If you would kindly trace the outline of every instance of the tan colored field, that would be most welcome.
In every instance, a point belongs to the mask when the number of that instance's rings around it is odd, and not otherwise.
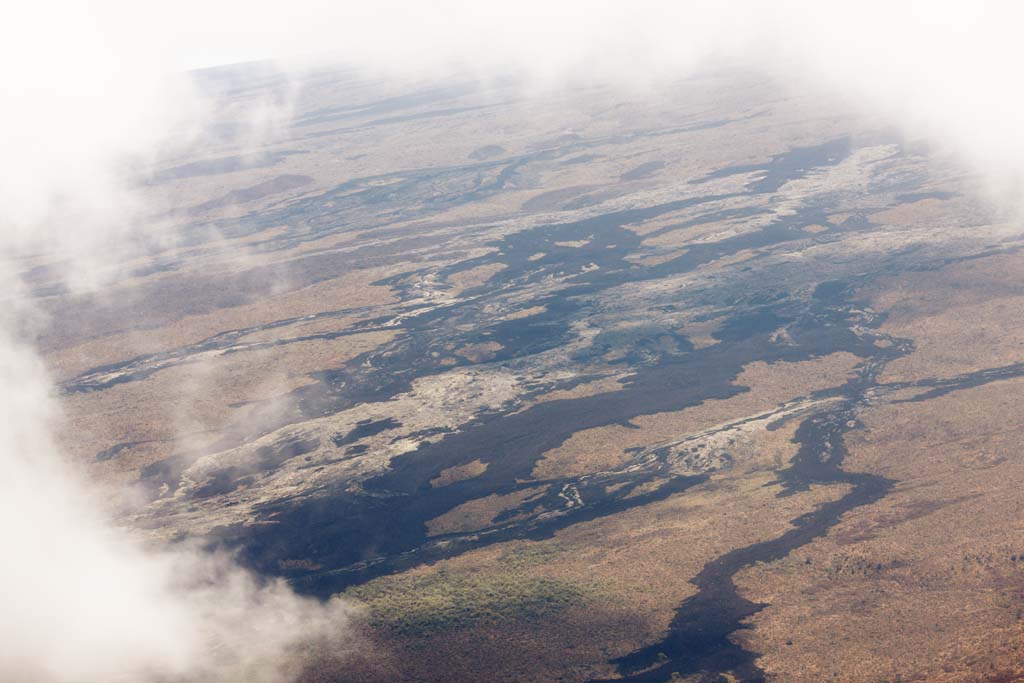
[[[895,336],[913,339],[916,348],[913,353],[890,364],[881,379],[892,382],[951,376],[1019,362],[1024,354],[1024,256],[1020,252],[967,261],[938,270],[904,275],[886,279],[870,290],[872,307],[889,314],[881,330]]]
[[[468,572],[482,581],[497,580],[509,573],[556,580],[585,591],[578,604],[540,617],[505,616],[464,626],[438,621],[428,632],[404,635],[379,628],[375,635],[401,678],[438,682],[468,675],[518,681],[551,680],[579,681],[612,675],[614,670],[600,663],[660,639],[678,604],[695,590],[688,580],[708,561],[729,550],[772,538],[786,531],[790,519],[842,494],[842,487],[817,487],[808,492],[780,499],[772,472],[752,463],[713,477],[708,483],[662,501],[563,529],[550,540],[502,543],[379,581],[379,589],[387,596],[390,582],[396,591],[407,576],[431,576],[436,581]],[[793,453],[793,424],[775,432],[761,434],[787,457]],[[507,506],[488,507],[487,515]]]
[[[497,273],[506,267],[502,264],[487,264],[459,272],[454,274],[448,278],[448,282],[454,286],[457,293],[461,293],[466,290],[483,284]]]
[[[395,332],[372,332],[328,341],[322,340],[300,342],[253,351],[204,357],[195,362],[163,370],[142,381],[115,385],[101,392],[78,393],[64,397],[63,441],[70,454],[87,461],[101,451],[126,442],[141,442],[139,446],[126,449],[115,458],[94,466],[95,475],[112,482],[125,483],[137,477],[139,469],[180,449],[202,447],[235,430],[245,430],[266,421],[270,413],[289,410],[285,397],[288,392],[311,381],[309,373],[338,367],[348,360],[393,338]]]
[[[465,465],[457,466],[448,468],[442,471],[436,478],[431,481],[431,484],[436,487],[444,486],[459,481],[476,477],[485,472],[487,468],[487,464],[479,460],[475,460]]]
[[[1024,464],[1018,456],[1024,420],[1018,409],[1024,399],[1024,381],[1014,380],[966,390],[924,402],[887,405],[863,413],[865,428],[849,434],[848,470],[877,473],[897,482],[891,494],[878,503],[849,513],[826,537],[798,550],[785,560],[744,571],[736,581],[748,598],[771,604],[751,621],[754,629],[740,636],[745,646],[764,654],[761,664],[779,680],[818,681],[834,678],[845,681],[912,680],[945,681],[1018,680],[1024,676],[1024,531],[1019,517],[1024,508],[1024,493],[1018,483],[1024,475]]]
[[[633,429],[619,425],[609,425],[578,432],[560,446],[544,454],[533,471],[533,476],[540,479],[579,475],[610,469],[623,464],[631,457],[627,449],[651,445],[687,434],[694,433],[737,418],[758,413],[814,391],[842,385],[859,359],[847,353],[838,353],[819,359],[794,363],[769,364],[758,362],[747,366],[734,383],[751,389],[731,398],[722,400],[709,400],[700,405],[680,411],[640,416],[632,421],[639,429]]]
[[[242,562],[322,596],[342,590],[360,609],[353,628],[373,646],[346,659],[344,671],[312,669],[303,683],[358,681],[581,681],[617,676],[612,660],[660,642],[704,567],[725,554],[785,535],[799,519],[853,490],[826,472],[792,493],[778,481],[798,453],[797,430],[828,417],[827,440],[800,439],[819,454],[849,451],[842,469],[888,477],[893,488],[878,502],[849,511],[824,535],[778,561],[746,567],[734,578],[742,596],[767,606],[730,637],[758,656],[770,682],[1024,681],[1024,413],[1024,378],[1000,381],[917,402],[934,380],[1024,361],[1024,253],[1020,237],[972,199],[961,169],[883,131],[883,121],[856,119],[813,94],[782,93],[761,74],[704,76],[635,99],[587,85],[523,100],[515,88],[427,87],[413,94],[383,78],[355,85],[317,75],[296,109],[302,119],[248,161],[219,141],[148,188],[183,234],[124,264],[125,277],[103,292],[62,294],[41,260],[27,262],[53,325],[41,341],[51,373],[73,391],[61,394],[61,442],[107,492],[135,497],[124,521],[153,543],[174,538],[236,542]],[[136,500],[141,469],[184,452],[158,499]],[[653,395],[677,378],[705,396],[726,396],[734,374],[735,395],[678,410]],[[914,351],[887,364],[862,400],[858,388],[901,342],[869,343],[876,331],[913,342]],[[550,404],[615,393],[607,407]],[[536,424],[570,436],[557,446],[531,429]],[[817,296],[824,283],[857,288],[851,295]],[[715,671],[691,683],[734,681],[732,673]],[[798,361],[731,365],[735,358],[779,358]],[[726,364],[709,373],[682,357]],[[130,369],[101,368],[139,358]]]
[[[370,286],[371,282],[386,276],[391,271],[371,269],[355,272],[294,291],[288,291],[248,304],[218,309],[212,312],[169,320],[157,327],[120,331],[76,343],[48,354],[46,360],[59,379],[67,379],[90,368],[198,342],[225,331],[268,324],[286,318],[297,318],[325,311],[341,310],[367,306],[383,306],[396,300],[388,288]],[[275,339],[289,334],[290,330],[277,328]]]

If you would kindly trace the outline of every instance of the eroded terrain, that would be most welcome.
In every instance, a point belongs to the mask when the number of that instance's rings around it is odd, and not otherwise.
[[[309,680],[956,680],[1014,680],[1020,673],[1024,577],[1017,396],[1024,376],[1024,257],[1017,225],[1001,221],[960,166],[879,122],[844,115],[813,94],[790,93],[752,74],[725,73],[679,82],[640,97],[591,88],[526,97],[514,84],[397,84],[328,71],[306,76],[290,127],[252,151],[226,138],[203,156],[157,169],[146,187],[179,237],[127,265],[126,276],[101,295],[69,295],[37,264],[25,275],[54,321],[42,344],[63,391],[65,445],[118,500],[123,522],[156,543],[193,539],[234,552],[245,565],[322,598],[341,592],[367,606],[361,623],[380,651],[353,671],[310,671]],[[203,74],[229,103],[283,87],[280,77],[257,68]]]

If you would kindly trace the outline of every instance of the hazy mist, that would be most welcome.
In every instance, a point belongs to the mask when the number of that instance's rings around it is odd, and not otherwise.
[[[181,68],[252,58],[271,59],[293,74],[334,62],[399,79],[441,78],[452,72],[475,74],[482,82],[513,73],[528,93],[586,83],[617,87],[637,99],[697,70],[723,67],[760,69],[781,84],[812,88],[886,120],[967,163],[1008,211],[1014,211],[1024,169],[1024,138],[1017,132],[1020,99],[1014,87],[1024,48],[1017,35],[1024,10],[996,2],[825,3],[821,2],[455,2],[226,2],[137,3],[102,1],[21,3],[5,21],[0,48],[4,94],[0,115],[0,280],[6,293],[0,303],[0,411],[0,514],[7,560],[0,565],[0,679],[15,681],[287,681],[302,665],[303,644],[324,643],[341,654],[348,645],[348,608],[338,601],[322,604],[297,596],[281,581],[264,582],[222,558],[188,547],[148,549],[112,523],[109,511],[57,448],[53,434],[60,402],[33,340],[45,325],[19,281],[20,257],[42,250],[56,252],[66,265],[65,279],[75,287],[100,288],[117,274],[117,260],[156,241],[174,242],[153,217],[171,207],[151,205],[139,187],[156,163],[203,147],[222,113]],[[261,101],[229,115],[244,123],[243,145],[251,150],[286,131],[292,105],[286,100]]]

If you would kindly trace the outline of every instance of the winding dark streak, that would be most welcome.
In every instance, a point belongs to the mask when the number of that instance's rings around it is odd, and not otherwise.
[[[722,327],[722,344],[697,351],[682,337],[674,341],[680,352],[646,359],[638,347],[638,371],[622,390],[579,399],[549,402],[517,414],[482,415],[462,431],[392,460],[390,471],[365,483],[366,495],[340,490],[264,506],[258,514],[276,522],[272,526],[224,529],[219,536],[225,544],[242,547],[243,559],[265,573],[280,573],[280,557],[310,557],[327,572],[289,571],[284,574],[310,592],[325,596],[357,581],[405,567],[411,552],[423,561],[503,538],[500,533],[462,543],[452,539],[441,549],[428,537],[424,523],[472,499],[520,490],[539,458],[577,431],[606,424],[627,422],[638,415],[675,410],[747,390],[732,383],[744,365],[754,361],[802,360],[843,349],[866,358],[876,353],[871,340],[853,332],[846,307],[768,298],[753,314],[742,313]],[[642,239],[624,226],[723,198],[702,196],[514,233],[495,243],[498,254],[461,262],[453,271],[497,261],[507,267],[467,299],[410,316],[402,321],[403,337],[337,371],[322,373],[318,384],[295,391],[299,413],[308,417],[332,414],[361,402],[382,401],[408,389],[415,378],[445,371],[443,348],[452,343],[501,342],[495,362],[515,361],[562,345],[572,338],[571,319],[584,312],[594,296],[615,286],[686,272],[736,251],[805,239],[804,225],[821,221],[820,212],[778,220],[754,232],[694,246],[683,256],[654,267],[639,267],[625,259]],[[533,303],[546,305],[544,313],[480,328],[480,295],[526,286],[560,274],[566,284],[554,294]],[[775,160],[780,169],[796,165],[805,174],[815,163],[827,166],[839,163],[850,148],[842,141],[794,151]],[[429,484],[442,470],[477,459],[490,465],[483,475],[436,490]],[[770,343],[769,329],[789,319],[792,344]],[[503,537],[523,537],[543,531],[522,523]],[[652,481],[655,471],[629,472],[625,481]],[[170,477],[181,465],[167,462],[167,472],[156,469],[145,476]],[[588,505],[614,497],[590,487]],[[585,248],[557,247],[562,240],[586,240]],[[629,486],[619,490],[620,505],[639,505],[640,497],[623,504]],[[574,481],[544,482],[550,488],[582,484]],[[535,262],[531,258],[538,250],[552,254]],[[384,282],[403,290],[404,278]],[[557,526],[571,522],[575,514],[563,515]]]
[[[879,500],[891,485],[886,479],[843,472],[843,434],[856,425],[856,416],[884,363],[910,349],[902,340],[883,350],[874,344],[880,335],[856,330],[873,326],[847,303],[845,283],[821,289],[812,302],[765,294],[746,301],[756,307],[741,311],[720,328],[720,344],[696,351],[682,338],[674,340],[682,352],[658,356],[646,364],[636,358],[637,372],[620,392],[547,403],[516,414],[483,415],[462,430],[393,460],[391,470],[365,483],[364,493],[338,489],[262,506],[258,515],[275,524],[220,529],[218,541],[238,549],[244,562],[265,573],[285,575],[302,591],[323,597],[367,579],[512,538],[545,538],[568,525],[663,499],[707,479],[703,476],[673,476],[665,455],[600,475],[541,481],[529,479],[537,459],[577,431],[612,423],[627,423],[637,415],[675,410],[745,391],[733,383],[743,366],[754,361],[802,360],[844,350],[864,358],[860,377],[840,389],[840,405],[805,419],[796,433],[800,448],[790,467],[778,474],[784,493],[819,484],[847,484],[851,491],[794,521],[794,528],[778,538],[733,551],[710,563],[693,579],[699,593],[681,606],[666,640],[617,661],[631,680],[666,680],[673,672],[712,673],[730,671],[748,681],[762,678],[753,656],[728,640],[746,618],[764,607],[739,597],[732,576],[753,561],[776,559],[828,531],[847,510]],[[507,268],[465,299],[410,315],[400,325],[407,335],[339,370],[320,374],[320,384],[294,393],[305,417],[334,413],[361,401],[382,400],[408,388],[415,378],[445,370],[431,352],[447,343],[501,342],[496,362],[511,362],[563,344],[569,338],[571,317],[584,313],[595,296],[615,286],[683,273],[736,252],[809,239],[802,227],[817,222],[834,231],[817,209],[777,220],[756,231],[714,242],[691,244],[684,255],[656,266],[642,268],[625,259],[642,241],[625,225],[739,194],[688,199],[515,233],[495,243],[499,254],[463,261],[440,275],[497,261]],[[526,521],[498,520],[493,527],[477,533],[428,536],[425,523],[472,499],[544,486],[544,495],[515,511],[527,515]],[[757,169],[724,169],[719,175],[759,170],[767,174],[748,186],[748,193],[772,193],[786,180],[841,161],[851,151],[848,139],[782,154]],[[553,277],[563,277],[565,287],[533,304],[546,305],[545,313],[480,328],[480,299]],[[477,459],[489,464],[483,475],[438,488],[429,485],[442,470]],[[325,570],[282,570],[279,559],[300,557]],[[741,209],[708,214],[694,223],[753,215]],[[494,188],[484,186],[483,193],[495,190],[515,171],[517,161],[505,161]],[[768,332],[785,323],[793,343],[773,343]],[[589,240],[585,247],[568,249],[556,246],[561,241]],[[653,491],[627,499],[641,484],[657,483]],[[387,282],[401,291],[409,283],[406,275]],[[532,261],[538,251],[549,255]]]
[[[843,496],[793,520],[793,528],[777,538],[734,550],[708,563],[691,581],[699,590],[678,608],[665,639],[614,661],[626,681],[652,683],[671,680],[674,675],[700,674],[706,681],[717,680],[719,675],[729,673],[740,681],[757,682],[766,680],[756,663],[757,655],[738,646],[729,636],[745,628],[743,621],[769,605],[750,601],[739,594],[733,579],[738,572],[758,562],[772,562],[824,535],[850,510],[876,502],[886,495],[893,484],[891,480],[871,474],[845,472],[841,467],[847,452],[843,436],[858,425],[857,412],[867,401],[867,394],[887,362],[912,351],[912,344],[907,340],[888,338],[895,345],[879,351],[876,357],[862,364],[859,376],[843,387],[844,399],[838,406],[807,418],[799,425],[794,440],[801,445],[789,467],[778,474],[784,496],[816,485],[847,485],[851,487]]]
[[[858,411],[875,400],[879,394],[905,389],[933,387],[928,391],[907,399],[896,399],[894,403],[925,401],[955,391],[1024,376],[1024,362],[948,378],[878,385],[877,379],[887,362],[913,351],[911,341],[889,338],[895,344],[862,365],[859,376],[843,387],[844,399],[840,405],[805,419],[798,428],[794,439],[801,447],[788,468],[778,473],[783,489],[779,495],[788,495],[815,485],[846,485],[852,488],[841,497],[791,521],[794,528],[775,539],[736,549],[710,562],[691,581],[699,590],[678,608],[665,639],[614,661],[626,682],[649,683],[668,681],[675,675],[699,674],[706,681],[720,680],[719,675],[729,673],[740,681],[755,682],[765,681],[764,672],[756,665],[757,654],[742,649],[729,636],[747,627],[743,621],[769,605],[753,602],[740,595],[732,578],[743,569],[759,562],[774,562],[827,533],[850,510],[877,502],[887,494],[895,482],[874,474],[845,472],[841,467],[847,452],[844,439],[847,432],[858,427]]]
[[[559,310],[551,318],[563,321],[580,306],[564,301],[570,298],[593,294],[624,283],[656,279],[671,274],[685,272],[739,250],[763,247],[808,237],[802,230],[805,225],[826,220],[818,211],[802,218],[779,219],[761,230],[711,243],[693,245],[685,255],[655,267],[641,269],[624,258],[640,245],[641,237],[623,227],[673,212],[743,195],[731,194],[694,197],[636,209],[623,210],[567,223],[550,225],[512,234],[492,245],[501,248],[501,254],[464,260],[439,272],[443,276],[495,262],[506,264],[508,274],[497,274],[488,287],[490,294],[504,285],[523,286],[556,274],[575,274],[574,284],[556,295],[565,303],[545,302]],[[224,332],[196,344],[91,369],[64,384],[63,390],[69,393],[102,389],[119,383],[144,379],[159,369],[189,361],[189,356],[206,351],[230,348],[240,338],[257,331],[283,327],[305,319],[289,318],[265,325]],[[838,163],[850,153],[850,141],[844,138],[816,146],[796,149],[774,157],[770,165],[776,175],[786,172],[808,173],[813,169]],[[454,304],[431,309],[407,319],[401,328],[414,334],[424,332],[476,305],[479,297],[470,297]],[[387,318],[369,321],[356,329],[264,343],[264,347],[312,339],[331,339],[380,328],[388,322]],[[514,158],[486,192],[501,190],[508,174],[531,157]],[[696,225],[735,215],[743,216],[755,213],[743,209],[704,216],[682,225]],[[592,242],[585,248],[556,247],[555,242],[588,239]],[[353,314],[358,309],[322,312],[309,320]],[[518,347],[499,356],[499,360],[537,352]],[[403,289],[404,275],[375,282]],[[479,199],[483,190],[479,188],[462,197],[461,202]],[[551,254],[535,264],[528,259],[540,250]],[[586,267],[594,262],[600,265],[598,273],[586,274]],[[269,223],[278,224],[286,219],[277,215]],[[771,188],[753,188],[751,192],[768,192]],[[301,200],[293,210],[315,200]],[[329,194],[314,199],[322,203]],[[246,349],[263,348],[257,343]],[[442,368],[431,366],[434,373]],[[411,364],[422,369],[422,363]]]
[[[263,572],[280,573],[276,559],[301,555],[332,569],[326,572],[294,571],[285,573],[302,590],[325,596],[372,577],[509,538],[542,538],[571,523],[635,506],[696,483],[699,479],[673,476],[664,463],[607,473],[603,476],[539,482],[530,478],[537,459],[579,430],[627,421],[639,415],[675,410],[747,391],[733,382],[743,366],[755,361],[799,360],[845,350],[870,360],[878,352],[874,336],[852,333],[849,308],[815,301],[807,312],[790,325],[791,344],[772,344],[767,331],[758,330],[746,336],[738,334],[720,344],[640,368],[622,390],[588,397],[548,402],[518,413],[485,416],[458,432],[391,461],[391,470],[364,483],[367,496],[341,491],[301,501],[286,501],[265,506],[259,513],[276,524],[267,527],[223,530],[222,541],[240,547],[244,561]],[[540,509],[559,515],[499,528],[496,532],[470,537],[431,539],[424,524],[461,504],[491,494],[505,494],[535,486],[548,487]],[[478,459],[489,465],[482,475],[439,488],[429,486],[442,470]],[[586,503],[579,511],[558,503],[557,497],[567,487],[574,487]],[[664,481],[651,496],[626,498],[638,484]],[[610,494],[610,484],[631,484]]]

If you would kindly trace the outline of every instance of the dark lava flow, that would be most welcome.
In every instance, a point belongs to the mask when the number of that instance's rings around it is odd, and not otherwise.
[[[539,457],[582,429],[629,421],[639,415],[676,410],[746,391],[732,383],[745,365],[755,361],[796,361],[845,350],[867,359],[877,353],[872,336],[854,333],[853,327],[871,324],[846,306],[819,300],[804,302],[781,296],[730,315],[718,335],[722,343],[696,351],[685,338],[657,331],[676,351],[655,353],[658,338],[627,339],[638,363],[622,390],[589,397],[543,403],[518,413],[483,415],[462,430],[392,460],[389,471],[364,483],[366,495],[340,490],[324,495],[266,505],[259,513],[274,525],[221,530],[224,542],[241,547],[242,557],[260,571],[280,574],[279,559],[301,557],[330,570],[283,572],[303,590],[325,596],[370,577],[507,538],[541,537],[579,519],[647,502],[651,496],[625,498],[639,484],[667,478],[654,493],[665,496],[682,485],[661,466],[606,474],[610,481],[576,480],[534,481],[530,475]],[[411,317],[404,323],[409,336],[337,372],[321,374],[321,384],[298,391],[302,413],[312,416],[334,413],[358,402],[386,399],[408,388],[414,378],[443,371],[440,361],[451,354],[431,353],[447,345],[495,341],[502,346],[494,361],[511,361],[564,345],[572,339],[571,318],[584,312],[593,296],[614,286],[684,272],[738,251],[808,238],[802,227],[824,221],[819,211],[774,222],[753,233],[695,246],[680,258],[649,268],[638,267],[624,258],[639,246],[640,237],[623,226],[716,199],[708,196],[514,233],[496,244],[499,253],[459,264],[460,269],[496,261],[507,267],[488,282],[487,294],[495,295],[510,287],[520,288],[554,274],[572,275],[565,288],[528,305],[546,304],[546,311],[526,318],[479,327],[481,301],[473,298]],[[527,503],[530,520],[473,535],[429,537],[425,523],[470,500],[540,486],[549,492]],[[837,163],[850,148],[844,143],[793,151],[803,173],[813,157],[826,166]],[[429,485],[443,470],[478,459],[489,465],[482,475],[438,488]],[[771,342],[771,332],[787,321],[788,343]],[[557,241],[590,240],[585,247],[561,248]],[[605,490],[610,484],[630,484],[611,494]],[[539,518],[537,511],[561,512]],[[402,290],[403,279],[389,283]],[[549,255],[531,262],[538,251]]]
[[[866,392],[876,386],[876,379],[887,362],[910,351],[913,345],[907,340],[884,337],[892,346],[877,349],[873,357],[862,364],[857,377],[848,382],[841,390],[843,400],[836,406],[805,418],[796,431],[795,440],[800,446],[789,467],[778,474],[783,496],[807,489],[812,485],[846,484],[851,489],[839,499],[827,503],[793,521],[793,528],[777,538],[734,550],[708,563],[691,581],[699,590],[678,608],[665,639],[614,661],[626,681],[651,683],[671,680],[673,676],[699,674],[707,681],[721,680],[718,676],[727,673],[742,681],[762,681],[766,678],[755,662],[757,655],[742,648],[729,638],[732,634],[745,627],[743,621],[768,605],[753,602],[739,595],[733,579],[737,572],[758,562],[771,562],[784,558],[792,551],[825,534],[851,509],[876,502],[887,494],[892,482],[880,476],[842,471],[841,466],[847,452],[844,441],[845,433],[858,426],[857,411],[866,401]]]
[[[413,380],[473,362],[444,351],[451,345],[497,342],[502,346],[492,362],[513,362],[563,345],[573,340],[572,319],[584,313],[596,295],[624,283],[648,281],[690,271],[736,252],[809,239],[804,227],[815,223],[828,227],[814,239],[826,239],[832,231],[859,229],[849,221],[838,227],[827,222],[822,210],[808,209],[800,215],[777,219],[758,230],[713,242],[692,245],[682,256],[656,266],[642,267],[626,259],[641,247],[641,237],[624,226],[735,196],[709,196],[674,201],[649,207],[619,211],[568,223],[548,225],[512,234],[493,244],[500,252],[461,262],[441,271],[441,275],[497,262],[506,267],[486,284],[455,303],[425,310],[412,306],[400,325],[404,336],[356,359],[338,370],[314,374],[319,383],[294,391],[295,408],[262,416],[259,435],[249,429],[226,432],[218,442],[201,451],[181,453],[147,467],[142,474],[146,490],[175,492],[181,472],[201,455],[221,451],[300,420],[332,414],[361,403],[384,401],[411,388]],[[190,361],[194,354],[216,349],[229,353],[243,336],[263,328],[258,327],[226,332],[194,345],[90,370],[64,386],[65,392],[88,391],[142,379],[163,368]],[[739,391],[730,383],[744,363],[765,359],[753,348],[744,349],[733,359],[720,351],[691,353],[681,360],[686,378],[708,372],[709,365],[728,370],[714,378],[723,388],[691,391],[678,407],[693,405],[723,392]],[[504,293],[529,287],[552,277],[566,278],[563,288],[514,307],[545,306],[543,312],[515,320],[488,324],[484,307]],[[812,168],[837,164],[850,152],[849,142],[844,139],[813,147],[798,148],[772,159],[768,166],[804,174]],[[384,328],[394,321],[391,316],[367,321],[353,329],[241,346],[244,351],[313,338],[329,339]],[[669,370],[677,358],[653,356],[642,345],[653,340],[637,339],[625,362],[645,361]],[[733,314],[723,327],[723,341],[732,342],[728,330],[738,330],[741,337],[754,332],[746,313]],[[416,298],[408,274],[381,281],[394,287],[406,300]],[[691,344],[683,336],[673,335],[672,344],[681,352],[691,351]],[[714,211],[689,224],[719,221],[722,213]],[[826,344],[804,352],[822,354],[843,348]],[[676,404],[670,391],[657,409],[670,410]],[[588,241],[583,247],[558,246],[564,241]],[[792,307],[794,302],[772,301],[777,309]],[[274,329],[296,320],[289,319],[264,326]],[[769,317],[777,315],[763,308],[756,314]],[[635,417],[626,411],[615,423]],[[791,350],[786,358],[804,358]],[[332,311],[321,314],[324,318],[339,315]],[[546,257],[531,260],[542,251]],[[606,414],[599,407],[594,415]]]
[[[886,495],[894,482],[880,476],[841,470],[846,453],[845,433],[860,426],[857,411],[872,399],[871,391],[881,390],[891,392],[909,388],[932,388],[900,402],[915,402],[1004,379],[1024,376],[1024,363],[987,369],[947,379],[881,384],[876,381],[887,362],[913,351],[912,341],[885,336],[892,345],[878,350],[874,357],[861,365],[858,376],[841,388],[842,403],[804,419],[796,431],[795,440],[800,446],[789,467],[779,473],[778,481],[783,487],[780,497],[807,489],[812,485],[846,484],[851,488],[845,495],[793,520],[794,528],[777,538],[736,549],[706,564],[691,581],[699,591],[682,603],[670,625],[668,635],[663,640],[614,661],[623,677],[609,680],[654,683],[672,680],[674,676],[700,675],[704,681],[721,681],[721,674],[730,673],[737,681],[764,682],[765,675],[756,665],[757,654],[744,650],[729,637],[745,627],[743,621],[769,605],[748,600],[739,594],[732,578],[741,570],[756,563],[778,561],[796,549],[826,534],[847,511],[876,502]],[[841,283],[824,283],[821,292]]]
[[[601,267],[601,272],[583,280],[601,283],[590,293],[626,282],[657,278],[691,269],[737,251],[808,237],[801,228],[814,222],[825,223],[824,216],[810,216],[805,219],[786,219],[758,232],[712,243],[694,245],[689,254],[654,268],[640,268],[624,259],[640,246],[640,237],[622,227],[684,209],[750,193],[763,194],[773,189],[785,171],[801,176],[815,169],[835,165],[850,154],[850,140],[843,138],[820,145],[796,149],[773,158],[768,164],[723,170],[723,175],[771,169],[768,177],[751,182],[746,193],[685,199],[643,208],[620,211],[569,223],[551,225],[515,233],[495,244],[503,249],[501,253],[463,261],[440,272],[442,276],[486,264],[502,263],[508,270],[498,274],[481,294],[495,294],[494,283],[524,286],[552,275],[577,273],[593,262]],[[228,349],[250,333],[292,325],[302,318],[290,318],[263,325],[225,332],[198,343],[172,350],[93,368],[63,384],[62,390],[68,393],[104,389],[117,384],[144,379],[157,370],[188,361],[189,357],[208,351]],[[401,327],[412,333],[420,333],[444,319],[449,319],[463,307],[477,305],[476,298],[427,313],[411,316]],[[319,204],[333,205],[331,195],[303,200],[259,220],[277,225],[290,223],[295,213],[319,215]],[[381,329],[374,325],[389,322],[384,318],[353,329],[248,345],[246,351],[312,339],[331,339]],[[703,224],[758,212],[752,208],[712,213],[686,223],[670,226],[665,230]],[[598,238],[583,248],[559,247],[554,242],[589,239],[596,230]],[[351,315],[355,309],[317,313],[312,319]],[[380,281],[401,289],[409,274]],[[416,246],[404,242],[387,247],[394,253]],[[536,264],[528,259],[541,250],[548,254]],[[560,298],[586,293],[580,289],[559,293]],[[277,248],[293,246],[287,238]],[[359,261],[359,251],[345,258]],[[429,372],[437,372],[443,368],[431,367]],[[121,373],[115,377],[107,377],[112,372]],[[369,247],[374,253],[381,247]],[[469,201],[463,194],[459,201]],[[769,177],[772,184],[764,186]],[[393,191],[389,195],[402,195]]]
[[[264,505],[257,514],[268,523],[219,529],[215,541],[238,550],[240,559],[263,573],[287,576],[300,591],[324,597],[365,580],[506,539],[547,537],[568,525],[660,500],[706,480],[707,475],[679,476],[672,471],[669,452],[653,452],[615,470],[579,477],[535,481],[530,475],[541,455],[582,429],[628,422],[639,415],[678,410],[747,391],[733,382],[745,366],[756,361],[798,361],[846,351],[863,359],[858,377],[828,393],[839,402],[804,419],[797,431],[798,454],[778,476],[784,495],[818,484],[847,484],[847,494],[794,521],[794,528],[775,539],[734,550],[707,564],[693,580],[699,591],[680,606],[666,639],[616,661],[620,671],[634,681],[664,681],[676,672],[714,677],[727,671],[745,681],[763,680],[754,657],[729,639],[762,606],[739,597],[732,578],[752,562],[776,560],[828,531],[847,510],[879,500],[891,485],[886,479],[842,471],[844,433],[857,426],[857,416],[885,363],[909,351],[910,343],[874,333],[879,321],[849,299],[855,280],[822,284],[809,299],[796,292],[748,292],[738,299],[706,302],[728,311],[712,346],[697,350],[683,335],[653,326],[628,337],[617,331],[601,332],[579,361],[621,348],[633,374],[617,392],[541,403],[515,414],[504,411],[481,415],[456,433],[440,433],[411,453],[392,459],[390,470],[365,482],[363,492],[352,493],[344,487]],[[385,400],[409,389],[415,379],[449,370],[443,361],[472,364],[445,351],[453,346],[495,341],[502,347],[493,361],[515,369],[521,360],[574,341],[571,322],[586,315],[602,293],[617,286],[681,274],[739,252],[803,240],[828,240],[837,232],[866,228],[854,218],[839,226],[828,222],[826,207],[808,208],[799,215],[778,218],[757,230],[714,242],[692,243],[678,258],[647,268],[626,259],[641,248],[641,237],[624,226],[739,195],[687,199],[514,233],[492,244],[499,251],[441,270],[440,275],[498,262],[506,268],[456,302],[424,310],[409,306],[398,328],[405,334],[339,369],[318,375],[318,384],[295,391],[296,412],[264,426],[267,432],[291,422],[336,413],[359,403]],[[762,171],[743,194],[773,193],[786,181],[841,162],[852,150],[847,139],[777,155],[766,164],[722,169],[702,179]],[[67,390],[89,390],[138,379],[209,347],[228,350],[251,329],[225,333],[192,347],[90,371],[68,385]],[[470,500],[537,488],[533,496],[484,531],[428,536],[426,523]],[[361,424],[334,439],[347,458],[362,455],[354,442],[398,425],[387,420]],[[479,459],[489,465],[481,475],[436,488],[430,484],[443,470]],[[173,490],[182,468],[195,453],[151,466],[145,475]],[[515,320],[488,324],[484,306],[497,300],[509,305],[507,312],[544,305],[543,312]],[[716,210],[667,230],[753,215],[759,208]],[[238,485],[256,472],[225,470],[201,494],[212,495]],[[561,289],[514,305],[506,297],[552,279],[561,279]],[[257,463],[272,468],[314,445],[287,442]],[[409,302],[423,273],[404,274],[387,281]],[[367,189],[358,202],[383,202],[404,186]],[[282,569],[282,559],[301,559],[321,570]],[[499,188],[517,168],[507,165],[483,192]],[[335,336],[384,327],[391,321],[381,318]],[[827,228],[811,238],[803,228],[813,224]],[[316,214],[326,228],[337,216]],[[935,384],[933,392],[955,390],[952,384]],[[584,247],[560,247],[557,242],[585,242]],[[112,379],[99,376],[112,371],[125,373]],[[224,441],[210,450],[219,450],[236,444]]]

